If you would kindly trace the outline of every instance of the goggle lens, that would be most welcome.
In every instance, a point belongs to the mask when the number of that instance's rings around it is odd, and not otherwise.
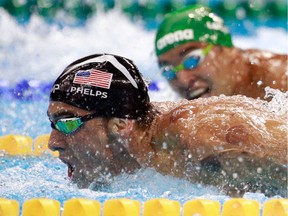
[[[76,132],[86,121],[102,116],[98,114],[100,113],[95,112],[81,117],[74,117],[59,119],[55,122],[50,119],[51,125],[52,128],[57,130],[61,132],[66,135],[68,135]]]
[[[175,69],[174,71],[171,67],[167,66],[163,68],[162,69],[162,75],[168,80],[173,80],[176,76]]]
[[[187,69],[191,69],[195,68],[199,65],[201,57],[199,56],[189,56],[188,58],[184,59],[183,64],[184,68]]]
[[[181,70],[186,69],[193,69],[199,66],[204,60],[206,56],[209,52],[212,49],[213,45],[208,45],[206,48],[202,49],[193,50],[188,54],[186,56],[180,64],[175,67],[174,67],[171,65],[167,65],[162,67],[161,70],[163,76],[168,80],[172,80],[176,78],[176,73]]]
[[[79,129],[83,123],[80,118],[74,118],[72,119],[62,119],[58,120],[54,125],[52,122],[52,127],[54,126],[57,130],[67,135],[72,133]]]

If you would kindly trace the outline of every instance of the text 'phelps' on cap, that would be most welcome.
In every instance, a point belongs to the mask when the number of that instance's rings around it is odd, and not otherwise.
[[[157,56],[158,56],[181,44],[193,41],[201,42],[205,42],[217,45],[227,46],[229,47],[233,46],[231,36],[228,30],[224,25],[224,22],[222,18],[211,12],[211,10],[207,7],[196,4],[198,5],[187,6],[183,8],[167,14],[164,18],[162,22],[159,26],[156,34],[155,45],[156,52]]]
[[[62,73],[56,80],[51,90],[50,97],[50,101],[60,101],[82,109],[99,113],[99,117],[114,117],[135,119],[144,115],[148,112],[150,99],[149,99],[147,86],[143,79],[141,74],[135,64],[127,58],[111,54],[95,54],[80,59],[67,66]]]

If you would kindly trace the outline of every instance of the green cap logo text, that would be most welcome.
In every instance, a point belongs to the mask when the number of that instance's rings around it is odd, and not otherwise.
[[[185,40],[191,40],[194,38],[194,34],[192,29],[183,29],[185,30],[180,30],[170,33],[167,34],[160,38],[157,42],[157,49],[161,50],[162,49],[169,45],[173,44],[176,42],[177,42]]]

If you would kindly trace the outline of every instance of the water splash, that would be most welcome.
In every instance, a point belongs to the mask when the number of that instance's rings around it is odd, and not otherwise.
[[[98,13],[92,18],[88,20],[85,26],[79,27],[67,26],[61,27],[56,24],[47,24],[39,17],[34,15],[29,23],[24,26],[18,25],[5,11],[0,9],[0,31],[3,33],[0,38],[0,80],[8,80],[12,84],[24,79],[28,80],[35,79],[48,81],[55,80],[65,67],[73,61],[84,56],[96,53],[109,53],[122,55],[133,60],[140,67],[142,72],[149,78],[153,80],[160,78],[160,74],[153,72],[157,71],[157,67],[153,44],[154,32],[145,30],[141,24],[133,23],[124,14],[117,10],[113,10],[106,14]]]
[[[112,10],[105,14],[99,13],[92,17],[84,27],[66,26],[45,23],[40,17],[34,15],[26,25],[18,25],[11,16],[7,14],[4,10],[0,9],[0,80],[3,86],[9,87],[24,80],[37,80],[50,82],[54,80],[66,66],[76,59],[94,53],[104,52],[122,55],[132,59],[142,72],[144,76],[151,80],[160,80],[157,91],[150,92],[152,101],[178,100],[179,98],[170,88],[166,81],[160,76],[154,51],[154,30],[147,31],[141,23],[133,23],[118,10]],[[73,197],[84,197],[103,201],[110,198],[125,197],[145,200],[155,197],[169,197],[183,202],[191,198],[207,198],[218,200],[223,203],[228,197],[219,193],[217,189],[204,187],[182,180],[159,174],[152,170],[142,170],[130,176],[124,175],[116,177],[109,191],[93,191],[86,189],[79,189],[72,185],[66,177],[67,173],[66,166],[56,159],[51,157],[29,158],[8,158],[0,158],[0,195],[7,198],[16,199],[22,204],[24,200],[36,197],[44,197],[56,199],[62,202]],[[46,114],[48,99],[44,96],[43,100],[19,101],[9,98],[4,100],[0,98],[0,135],[12,133],[29,135],[33,138],[41,134],[49,133],[50,129]],[[252,37],[236,36],[233,41],[235,45],[244,48],[261,48],[286,54],[288,49],[287,34],[283,29],[275,29],[263,27],[257,30],[257,34]],[[287,103],[287,94],[282,94],[269,88],[267,96],[273,95],[272,101],[266,104],[272,111],[280,113],[287,112],[284,108]],[[262,203],[268,199],[263,194],[247,193],[244,197],[258,200]],[[276,34],[277,41],[273,40]]]
[[[70,26],[60,26],[57,24],[48,24],[40,17],[36,15],[32,16],[30,22],[25,25],[20,25],[4,10],[0,8],[0,30],[1,34],[0,41],[0,80],[8,80],[10,85],[23,80],[37,79],[43,81],[53,81],[62,71],[66,66],[75,60],[84,56],[96,53],[110,53],[122,55],[133,60],[145,77],[154,80],[163,80],[158,70],[157,60],[154,51],[154,45],[155,29],[147,31],[141,21],[133,22],[119,10],[113,9],[106,13],[98,13],[89,19],[85,25],[80,27]],[[287,53],[288,48],[287,39],[287,32],[282,28],[277,29],[262,27],[257,30],[257,35],[249,37],[237,36],[233,37],[233,43],[241,48],[258,48],[283,53]],[[273,40],[276,36],[277,40]]]
[[[266,87],[265,90],[266,94],[265,95],[265,99],[271,99],[271,101],[266,104],[267,108],[273,112],[281,115],[285,115],[288,116],[288,106],[287,108],[288,100],[288,92],[281,92],[280,90],[269,88],[271,87]]]

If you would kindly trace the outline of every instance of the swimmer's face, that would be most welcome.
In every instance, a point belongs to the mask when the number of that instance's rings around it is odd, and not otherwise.
[[[178,46],[159,56],[158,61],[161,68],[165,68],[165,66],[179,67],[179,70],[171,76],[166,76],[167,79],[172,88],[177,92],[184,98],[189,99],[193,99],[201,97],[208,97],[216,95],[225,94],[230,94],[223,86],[226,81],[224,76],[226,71],[219,70],[219,58],[215,62],[215,50],[217,50],[217,46],[211,46],[211,49],[208,48],[209,52],[204,54],[198,64],[196,62],[196,66],[190,69],[184,68],[180,69],[179,65],[183,64],[188,58],[188,66],[189,64],[189,56],[201,55],[202,51],[210,45],[206,43],[193,42],[189,42]],[[165,78],[165,76],[162,70],[161,71]]]
[[[119,174],[123,171],[128,172],[134,170],[138,165],[135,161],[128,157],[124,157],[126,153],[122,147],[122,152],[119,151],[120,147],[114,142],[115,134],[112,139],[108,126],[109,119],[97,117],[87,121],[77,130],[73,133],[67,135],[61,132],[56,129],[52,129],[48,146],[51,150],[59,152],[59,158],[63,163],[67,164],[68,170],[68,175],[75,184],[76,182],[79,188],[87,188],[89,187],[93,189],[108,183],[109,178]],[[51,121],[55,123],[60,119],[66,118],[79,117],[89,114],[89,112],[61,102],[50,102],[48,109],[48,116]]]

